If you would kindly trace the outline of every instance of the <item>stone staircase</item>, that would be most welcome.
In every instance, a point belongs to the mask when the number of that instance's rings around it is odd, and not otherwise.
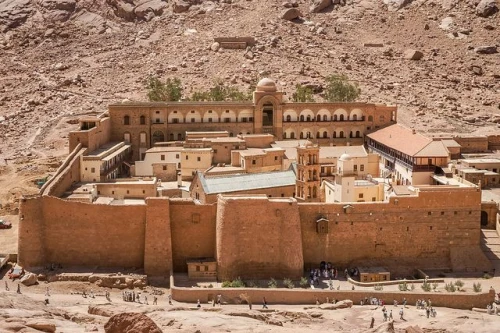
[[[495,276],[500,276],[500,237],[496,230],[487,230],[483,229],[482,232],[481,243],[481,247],[483,251],[486,256],[491,262],[496,272]]]

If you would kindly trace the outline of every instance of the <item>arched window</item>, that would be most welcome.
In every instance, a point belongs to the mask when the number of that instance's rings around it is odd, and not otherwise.
[[[307,115],[307,121],[310,122],[311,120],[311,116],[309,115]]]
[[[146,123],[146,119],[144,115],[141,115],[140,118],[140,123],[141,125],[145,125]]]
[[[177,140],[181,141],[182,139],[182,134],[180,133],[178,133],[177,138]]]
[[[356,131],[356,136],[354,137],[359,138],[361,137],[360,131]]]
[[[159,142],[163,142],[164,140],[164,136],[163,132],[159,131],[155,131],[153,134],[152,140],[153,138],[153,143]]]
[[[290,135],[291,140],[292,139],[295,139],[295,134],[293,131]]]
[[[300,134],[300,139],[303,139],[304,138],[304,134],[302,131]]]
[[[316,119],[317,121],[321,121],[321,115],[317,115]]]
[[[339,121],[344,121],[344,116],[342,113],[339,118],[341,120]]]
[[[229,134],[230,137],[233,137],[233,133],[231,131]]]
[[[316,138],[320,138],[320,133],[318,130],[316,137]]]
[[[286,117],[286,121],[289,122],[291,122],[291,115],[287,115]]]
[[[334,115],[333,117],[333,121],[337,121],[338,120],[337,115]]]
[[[130,133],[126,132],[125,134],[124,132],[124,139],[125,143],[130,143],[131,139],[131,137]]]
[[[283,139],[286,139],[287,137],[287,135],[285,131],[283,134]]]
[[[344,132],[342,131],[340,131],[339,136],[340,138],[344,138]]]
[[[171,132],[169,136],[170,140],[170,141],[174,141],[174,134],[172,133]]]
[[[373,116],[369,115],[371,116],[368,116],[368,121],[373,121]]]
[[[328,116],[327,115],[323,115],[323,121],[328,121]]]
[[[328,134],[327,131],[324,131],[323,134],[323,138],[328,138]]]
[[[130,125],[130,118],[127,114],[125,117],[124,115],[124,125]]]
[[[335,130],[333,133],[333,138],[336,138],[337,136],[337,134]]]
[[[355,121],[357,120],[357,116],[355,113],[352,117],[352,120]]]
[[[300,117],[300,121],[303,122],[304,120],[304,115],[301,115]]]
[[[140,135],[140,142],[141,144],[145,144],[146,142],[146,134],[145,132],[141,132]]]

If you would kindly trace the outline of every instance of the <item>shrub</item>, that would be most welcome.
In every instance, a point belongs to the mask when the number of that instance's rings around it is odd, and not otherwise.
[[[325,99],[331,102],[351,102],[357,99],[362,91],[359,88],[356,84],[349,83],[347,76],[343,75],[335,75],[337,74],[328,76],[326,79],[327,84],[325,90]]]
[[[464,286],[464,282],[460,280],[457,280],[455,283],[455,285],[459,291],[460,291],[463,286]]]
[[[300,281],[299,283],[302,288],[306,288],[310,287],[310,285],[308,279],[305,277],[301,277]]]
[[[224,101],[228,100],[233,101],[247,101],[252,99],[252,94],[249,92],[244,92],[240,91],[237,87],[227,86],[221,79],[216,79],[214,82],[214,86],[207,91],[203,92],[195,92],[191,95],[190,99],[194,101]]]
[[[415,289],[415,286],[412,282],[410,289],[412,291],[416,290]]]
[[[294,102],[314,102],[313,90],[311,88],[303,86],[299,84],[295,85],[296,91],[293,93],[292,98]]]
[[[275,279],[271,277],[268,283],[268,287],[271,288],[277,288],[278,285],[276,280]]]
[[[430,292],[431,290],[431,286],[429,282],[425,281],[424,282],[421,286],[422,289],[426,292]]]
[[[148,97],[150,101],[179,101],[182,96],[182,87],[180,79],[177,78],[171,79],[169,77],[165,83],[161,82],[158,78],[154,77],[150,77],[147,83]]]
[[[249,281],[248,280],[247,287],[252,288],[258,288],[258,286],[255,281],[251,281],[253,280]]]
[[[486,273],[483,275],[483,279],[491,279],[492,277],[490,274]]]
[[[481,283],[477,282],[479,283],[473,283],[473,288],[474,292],[481,292],[482,290]]]
[[[290,279],[289,278],[285,278],[283,281],[283,284],[289,289],[293,289],[295,286],[294,282]]]
[[[435,292],[439,284],[435,282],[432,284],[432,287]]]
[[[381,291],[383,290],[383,286],[379,284],[378,284],[374,286],[374,290]]]
[[[408,291],[409,289],[406,281],[403,281],[405,282],[399,284],[398,287],[400,291]]]
[[[231,281],[223,281],[222,286],[222,288],[227,288],[231,287]]]
[[[231,283],[231,287],[236,288],[241,288],[245,287],[245,284],[243,280],[239,277],[238,278],[232,281]]]
[[[214,288],[213,284],[211,282],[208,286],[208,288]]]
[[[451,282],[446,284],[445,285],[445,290],[449,292],[455,292],[456,290],[456,289],[455,285]]]

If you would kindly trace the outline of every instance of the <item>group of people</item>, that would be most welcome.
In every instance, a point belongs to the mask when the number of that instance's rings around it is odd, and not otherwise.
[[[122,294],[123,301],[128,302],[136,302],[142,304],[149,305],[147,296],[145,294],[142,299],[141,297],[141,293],[140,292],[130,291],[123,291]],[[154,295],[153,298],[153,305],[157,305],[157,301],[158,299],[156,295]],[[169,298],[169,304],[171,304],[171,298]]]
[[[309,278],[310,280],[310,284],[318,286],[321,278],[328,279],[337,279],[338,277],[338,269],[331,264],[330,262],[327,263],[323,260],[320,264],[319,268],[313,269],[310,270]]]

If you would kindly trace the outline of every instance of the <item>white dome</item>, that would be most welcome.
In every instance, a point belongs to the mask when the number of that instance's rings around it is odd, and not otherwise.
[[[345,153],[341,155],[339,159],[341,161],[348,161],[352,159],[352,158],[349,154]]]
[[[264,78],[260,80],[257,85],[256,88],[257,91],[266,92],[276,92],[277,90],[275,82],[271,79],[267,78]]]

